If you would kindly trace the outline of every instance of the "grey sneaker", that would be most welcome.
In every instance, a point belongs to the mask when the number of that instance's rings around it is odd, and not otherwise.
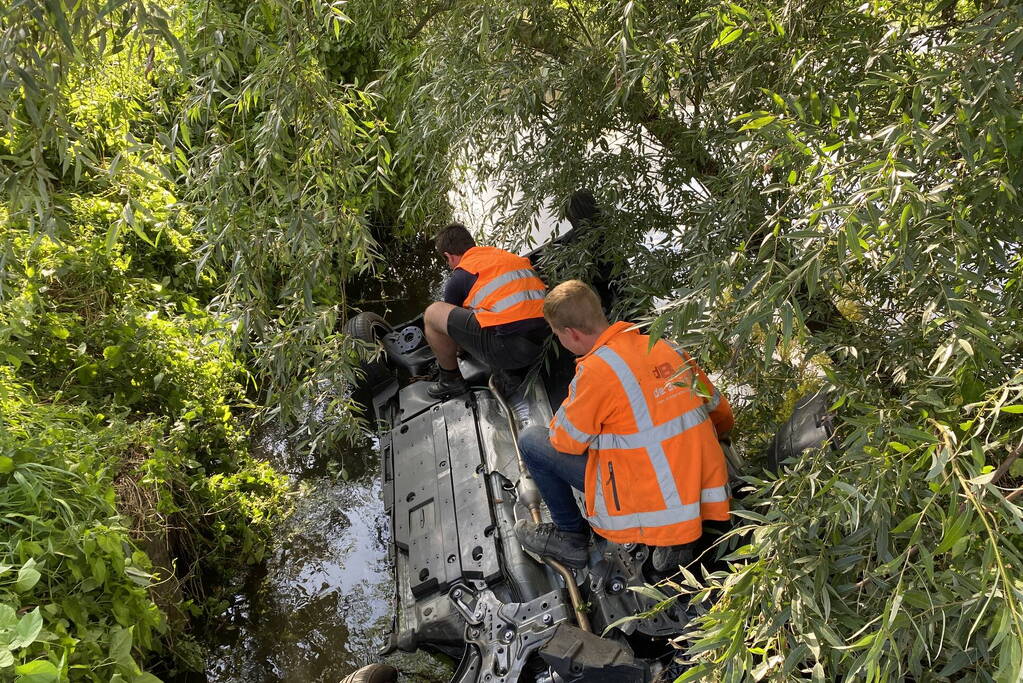
[[[430,384],[427,388],[428,395],[433,398],[443,399],[458,395],[467,391],[468,387],[465,381],[458,370],[451,371],[440,369],[438,381]]]
[[[538,524],[525,520],[519,520],[515,526],[515,533],[523,548],[541,557],[548,557],[562,562],[569,567],[580,569],[588,564],[590,533],[564,532],[551,522]]]

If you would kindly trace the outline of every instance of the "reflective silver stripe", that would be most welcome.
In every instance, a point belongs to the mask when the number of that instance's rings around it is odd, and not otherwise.
[[[570,400],[574,399],[579,379],[585,368],[581,365],[576,367],[576,372],[568,387],[567,394],[568,399]]]
[[[646,399],[638,380],[625,360],[611,348],[605,345],[598,348],[594,354],[610,366],[624,390],[632,410],[633,416],[639,431],[643,431],[654,427],[647,405]]]
[[[595,437],[595,435],[584,432],[576,427],[567,417],[563,408],[559,408],[554,419],[554,427],[560,427],[566,431],[571,438],[578,442],[585,444],[589,444]]]
[[[717,486],[719,487],[714,487],[702,489],[701,494],[701,503],[718,503],[728,501],[730,496],[727,486]]]
[[[716,409],[719,405],[721,400],[721,395],[719,391],[715,389],[713,394],[706,406],[707,411],[711,412]]]
[[[504,274],[494,279],[481,288],[474,296],[469,303],[469,307],[474,309],[478,308],[483,299],[501,287],[519,279],[539,278],[536,272],[531,269],[519,269]]]
[[[530,300],[541,300],[545,298],[545,290],[528,290],[515,293],[499,300],[491,307],[487,309],[482,309],[494,313],[501,312],[519,303]]]
[[[626,435],[603,433],[598,435],[592,448],[601,450],[610,449],[647,449],[657,445],[666,440],[675,437],[707,420],[708,416],[707,407],[700,405],[676,418],[648,430]]]
[[[677,508],[653,511],[639,512],[613,516],[608,513],[602,487],[598,478],[594,499],[594,514],[587,517],[596,528],[612,531],[622,531],[635,528],[663,527],[701,519],[701,503],[709,503],[726,502],[729,498],[727,488],[723,486],[703,489],[701,493],[701,502],[681,505]]]
[[[654,425],[640,383],[627,363],[620,355],[608,346],[602,346],[593,353],[610,366],[623,388],[630,404],[639,434],[653,432]],[[682,506],[674,476],[660,441],[654,441],[645,447],[647,455],[654,470],[665,507],[667,510],[677,509]]]

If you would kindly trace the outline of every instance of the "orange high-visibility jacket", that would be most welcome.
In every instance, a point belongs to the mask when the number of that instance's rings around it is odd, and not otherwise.
[[[603,333],[589,352],[577,360],[576,372],[567,397],[550,423],[550,442],[559,451],[580,455],[589,450],[585,479],[586,516],[597,533],[617,543],[637,542],[652,545],[676,545],[694,541],[702,535],[702,520],[728,520],[730,496],[726,463],[717,437],[731,429],[734,421],[730,406],[686,352],[661,339],[649,350],[649,336],[641,334],[628,322],[618,322]]]
[[[476,281],[462,305],[474,311],[480,327],[488,327],[533,318],[543,318],[542,307],[547,288],[532,267],[529,260],[498,248],[477,246],[466,250],[457,267],[478,276]]]

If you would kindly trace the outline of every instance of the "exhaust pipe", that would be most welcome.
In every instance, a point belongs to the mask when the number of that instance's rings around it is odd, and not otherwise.
[[[488,385],[491,392],[503,409],[512,435],[517,459],[520,470],[520,475],[516,488],[517,495],[529,511],[534,523],[540,524],[542,520],[541,505],[542,497],[523,459],[518,444],[518,428],[512,411],[505,398],[498,390],[492,376]],[[569,569],[561,563],[546,557],[543,561],[561,575],[566,585],[579,628],[587,632],[592,632],[587,615],[582,607],[582,599],[574,576]]]

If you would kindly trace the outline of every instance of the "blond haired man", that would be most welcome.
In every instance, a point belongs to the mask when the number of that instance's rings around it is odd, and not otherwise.
[[[703,520],[727,521],[730,501],[725,460],[717,437],[731,429],[734,419],[729,405],[685,351],[662,339],[653,343],[629,322],[608,323],[596,293],[582,281],[574,280],[560,284],[548,293],[543,304],[544,317],[564,347],[579,357],[568,394],[546,430],[536,426],[524,429],[518,441],[522,455],[551,513],[552,523],[537,524],[521,519],[515,531],[523,547],[541,556],[553,557],[579,569],[587,564],[590,530],[616,543],[640,542],[655,547],[653,560],[657,571],[665,571],[687,558],[686,549],[701,536]],[[574,501],[573,488],[585,493],[585,517]]]

